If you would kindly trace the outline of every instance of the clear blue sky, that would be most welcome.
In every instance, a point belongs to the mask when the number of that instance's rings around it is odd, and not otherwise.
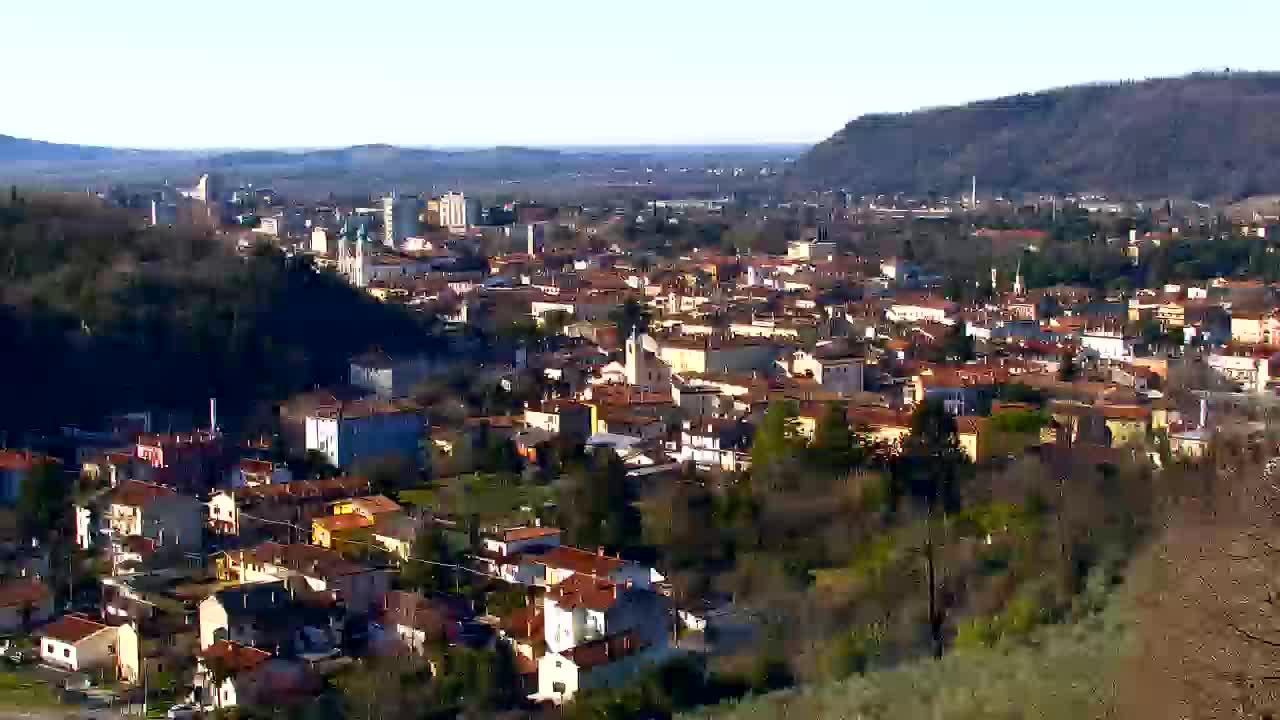
[[[0,4],[0,59],[5,87],[0,133],[55,141],[142,147],[321,146],[377,142],[416,145],[702,143],[820,140],[864,112],[914,109],[1079,82],[1168,75],[1206,68],[1280,69],[1280,0],[1077,0],[1068,4],[999,0],[887,2],[880,0],[642,0],[371,0],[360,2],[330,0],[3,0]]]

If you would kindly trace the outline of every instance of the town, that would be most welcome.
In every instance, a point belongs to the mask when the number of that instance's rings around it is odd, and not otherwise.
[[[623,192],[579,205],[477,194],[392,192],[351,202],[292,197],[208,172],[183,187],[126,188],[58,199],[15,187],[0,209],[0,227],[34,228],[31,242],[55,242],[49,223],[100,222],[134,243],[118,255],[194,264],[204,252],[249,279],[230,292],[272,294],[317,283],[329,306],[300,307],[288,319],[321,342],[340,326],[379,319],[328,375],[292,356],[283,333],[276,351],[222,377],[188,365],[131,379],[131,387],[184,385],[182,399],[166,403],[142,388],[72,412],[54,402],[15,405],[0,455],[3,550],[0,615],[11,671],[0,701],[183,719],[211,713],[226,717],[345,716],[660,716],[965,648],[989,647],[1092,612],[1151,523],[1153,488],[1207,465],[1219,443],[1259,444],[1275,401],[1280,308],[1276,207],[986,192],[976,176],[958,197],[767,191],[670,199]],[[189,327],[221,312],[139,294],[135,303],[171,302]],[[88,339],[114,332],[106,319],[76,331]],[[16,257],[32,249],[17,232],[2,236]],[[727,171],[767,179],[768,166]],[[242,341],[235,328],[206,347]]]

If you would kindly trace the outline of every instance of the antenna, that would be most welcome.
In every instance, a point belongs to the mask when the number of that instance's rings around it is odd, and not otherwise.
[[[971,181],[972,182],[971,187],[970,206],[971,210],[976,210],[977,206],[976,193],[976,174],[972,176]]]

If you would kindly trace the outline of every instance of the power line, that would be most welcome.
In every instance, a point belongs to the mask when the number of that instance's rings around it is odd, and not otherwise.
[[[509,582],[504,578],[458,564],[442,562],[409,556],[401,557],[401,561],[416,562],[434,566],[452,568],[483,577]],[[246,518],[267,524],[282,525],[308,534],[310,530],[290,522],[265,518],[242,512],[237,515],[242,518]],[[350,544],[362,545],[386,552],[388,551],[387,547],[378,544],[355,540],[344,539],[339,542]]]

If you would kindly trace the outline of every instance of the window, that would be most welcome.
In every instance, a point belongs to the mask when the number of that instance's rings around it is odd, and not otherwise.
[[[555,682],[552,686],[553,692],[559,694],[564,694],[566,691],[566,685],[561,682]]]
[[[70,648],[64,648],[63,650],[63,654],[64,658],[70,658],[71,652],[70,653]]]
[[[558,659],[555,663],[556,668],[561,668],[562,666],[562,662],[559,660]]]
[[[45,648],[45,652],[51,655],[55,653],[55,646],[51,643],[46,643]]]

